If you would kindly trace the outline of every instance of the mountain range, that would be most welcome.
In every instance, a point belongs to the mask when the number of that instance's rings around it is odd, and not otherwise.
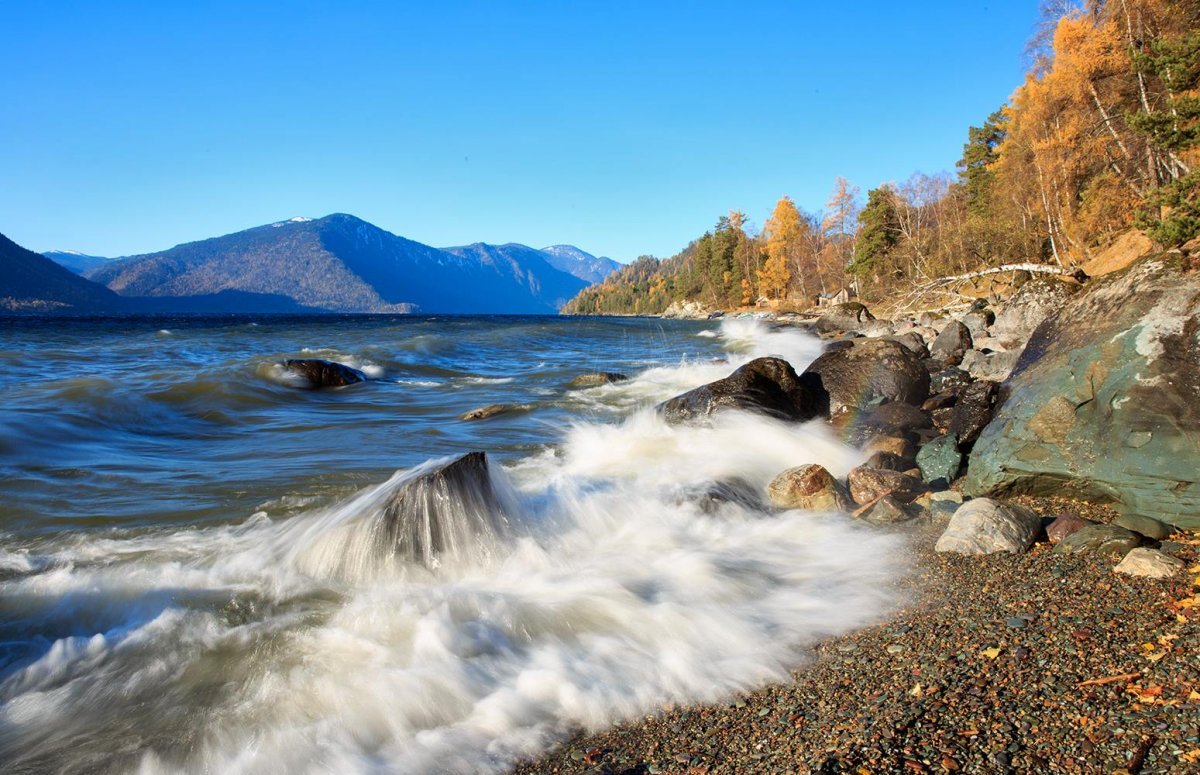
[[[160,311],[183,312],[280,312],[553,314],[582,289],[620,267],[618,263],[563,244],[540,250],[517,244],[491,245],[483,243],[440,249],[400,237],[351,215],[336,214],[317,219],[294,218],[153,253],[111,259],[58,250],[39,256],[8,242],[0,256],[6,271],[0,274],[0,301],[0,311],[91,313]]]

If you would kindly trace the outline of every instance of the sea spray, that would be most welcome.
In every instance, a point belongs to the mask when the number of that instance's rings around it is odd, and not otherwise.
[[[781,469],[813,461],[841,475],[862,458],[819,423],[797,425],[739,412],[718,415],[706,427],[668,426],[652,410],[653,403],[726,373],[756,355],[781,354],[801,369],[820,347],[800,333],[732,320],[721,327],[727,362],[696,358],[644,370],[628,382],[575,392],[563,401],[587,401],[623,417],[617,422],[573,421],[552,446],[518,456],[488,480],[496,487],[505,526],[449,560],[430,563],[385,541],[387,504],[406,484],[447,462],[442,458],[398,473],[335,503],[275,511],[217,525],[161,525],[53,534],[8,547],[0,587],[6,662],[0,673],[0,757],[11,770],[190,772],[497,772],[579,728],[595,729],[675,703],[724,700],[734,692],[786,678],[816,640],[878,620],[896,603],[894,579],[906,572],[900,538],[856,523],[845,515],[766,511],[736,500],[709,514],[691,494],[698,485],[736,481],[760,490]],[[345,411],[343,397],[318,396],[323,411]]]

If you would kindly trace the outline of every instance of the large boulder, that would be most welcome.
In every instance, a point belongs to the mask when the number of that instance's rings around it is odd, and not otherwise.
[[[935,551],[972,555],[989,554],[1000,552],[1023,553],[1032,545],[1041,528],[1041,519],[1037,514],[1026,508],[1011,504],[1005,504],[986,498],[979,498],[966,502],[955,511],[946,529],[935,545]]]
[[[886,339],[865,339],[848,342],[843,346],[826,351],[810,365],[803,375],[828,401],[828,412],[832,415],[874,404],[897,401],[919,406],[929,396],[930,375],[918,357],[902,344]]]
[[[999,390],[998,383],[987,381],[976,381],[963,389],[953,409],[950,422],[950,430],[954,435],[962,449],[968,450],[992,419]]]
[[[1149,258],[1120,272],[1092,281],[1086,289],[1069,300],[1057,315],[1043,323],[1029,342],[1001,394],[1004,399],[973,449],[963,490],[974,495],[1015,493],[1060,494],[1116,503],[1121,512],[1153,517],[1187,528],[1200,528],[1200,385],[1200,275],[1185,272],[1162,258]]]
[[[931,358],[948,366],[956,366],[962,362],[963,357],[973,346],[971,333],[967,326],[958,321],[951,321],[940,333],[929,348]]]
[[[801,421],[824,415],[827,411],[827,402],[811,381],[801,379],[786,361],[771,356],[753,360],[737,369],[727,377],[697,388],[663,402],[656,408],[669,423],[685,422],[704,418],[722,410],[737,409],[755,412],[789,420]]]
[[[847,511],[853,509],[854,505],[846,488],[823,467],[814,463],[789,469],[781,473],[768,486],[768,498],[773,506],[783,509],[799,509],[815,511]]]
[[[507,532],[510,521],[509,509],[494,487],[486,453],[471,452],[446,463],[420,472],[394,492],[384,506],[378,539],[384,551],[401,560],[436,568],[450,560],[469,560],[486,551],[496,540]]]
[[[1060,280],[1040,278],[1035,278],[1024,283],[1009,300],[997,316],[990,332],[995,337],[1006,347],[1021,347],[1042,322],[1060,310],[1076,288]]]
[[[818,318],[813,327],[819,333],[858,332],[875,318],[866,306],[857,302],[848,302],[832,306]]]
[[[287,359],[283,365],[284,371],[298,380],[303,386],[311,388],[340,387],[367,381],[366,375],[359,370],[341,363],[320,359]]]

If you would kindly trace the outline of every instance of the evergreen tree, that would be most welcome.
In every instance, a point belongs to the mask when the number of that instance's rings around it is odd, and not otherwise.
[[[858,216],[860,227],[855,247],[854,258],[847,270],[860,279],[877,274],[887,263],[899,240],[900,229],[894,190],[886,185],[869,191],[867,203]]]

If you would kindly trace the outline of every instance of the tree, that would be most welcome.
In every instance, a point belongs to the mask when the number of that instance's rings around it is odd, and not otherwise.
[[[804,222],[797,207],[789,197],[783,196],[778,200],[771,216],[764,226],[767,257],[760,275],[760,292],[768,298],[780,298],[786,295],[787,289],[793,278],[793,268],[799,269],[799,256],[802,246]],[[804,277],[797,270],[795,277],[800,287],[801,293],[805,293]]]
[[[867,203],[858,216],[859,227],[853,259],[846,269],[861,281],[865,277],[876,277],[880,269],[890,263],[891,256],[899,242],[900,232],[895,190],[887,185],[869,191]]]
[[[963,187],[968,213],[978,218],[988,218],[992,213],[992,195],[995,176],[993,166],[998,158],[998,150],[1005,137],[1004,116],[1000,109],[989,116],[981,127],[968,127],[968,142],[963,146],[963,156],[956,164]]]
[[[822,230],[829,241],[840,271],[845,272],[852,261],[859,208],[858,199],[861,190],[851,184],[844,177],[838,176],[829,200],[826,205],[827,209],[822,224]]]

